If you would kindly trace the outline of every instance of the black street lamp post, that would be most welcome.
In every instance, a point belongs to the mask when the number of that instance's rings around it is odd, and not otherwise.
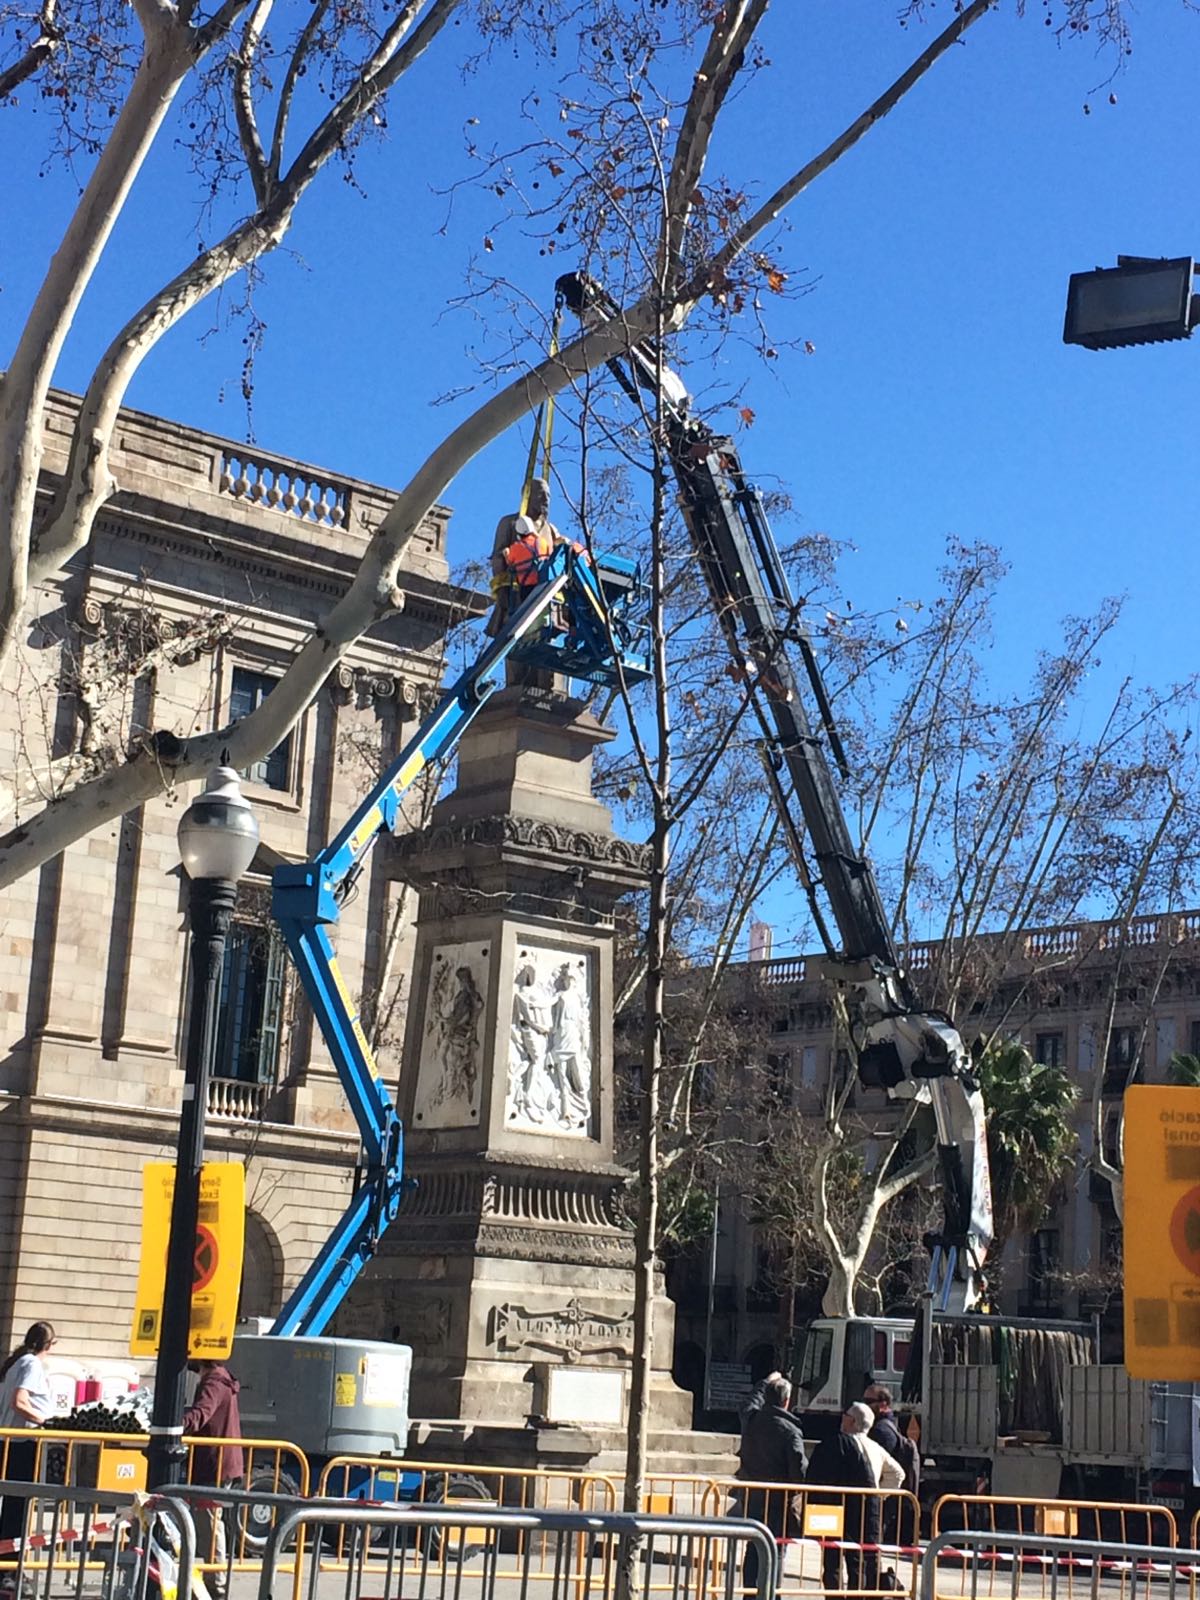
[[[191,999],[185,1058],[185,1073],[150,1433],[148,1483],[152,1489],[183,1481],[186,1458],[182,1432],[206,1106],[216,1035],[222,961],[240,876],[248,869],[258,844],[259,829],[233,770],[223,766],[210,774],[204,789],[179,820],[178,836],[182,860],[189,882]]]

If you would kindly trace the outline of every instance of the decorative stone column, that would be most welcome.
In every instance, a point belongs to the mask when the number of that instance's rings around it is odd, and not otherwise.
[[[406,1171],[418,1181],[339,1320],[342,1331],[401,1339],[414,1347],[412,1415],[523,1430],[531,1417],[564,1424],[590,1429],[624,1426],[632,1330],[632,1236],[620,1219],[618,1196],[629,1176],[613,1160],[612,953],[614,904],[644,882],[641,849],[615,836],[609,811],[591,793],[592,752],[611,736],[579,703],[527,689],[506,689],[482,712],[460,746],[457,788],[436,809],[429,828],[391,842],[392,870],[421,891],[400,1100],[406,1131]],[[662,1295],[656,1305],[655,1419],[663,1429],[688,1428],[691,1397],[670,1383],[674,1309]]]

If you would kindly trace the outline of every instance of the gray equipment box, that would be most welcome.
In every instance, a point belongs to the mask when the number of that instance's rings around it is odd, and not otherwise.
[[[290,1441],[312,1458],[344,1454],[404,1453],[409,1431],[409,1397],[412,1357],[411,1347],[392,1343],[323,1337],[276,1337],[238,1333],[227,1367],[240,1381],[239,1409],[244,1437]]]

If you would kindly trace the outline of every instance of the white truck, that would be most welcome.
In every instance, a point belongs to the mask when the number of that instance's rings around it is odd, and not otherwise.
[[[922,1338],[920,1322],[895,1318],[815,1319],[806,1329],[795,1366],[798,1405],[808,1438],[822,1437],[834,1429],[846,1404],[860,1397],[868,1382],[887,1384],[896,1397],[896,1410],[911,1408],[920,1418],[924,1500],[949,1492],[972,1493],[984,1486],[990,1494],[1036,1501],[1059,1497],[1157,1504],[1190,1517],[1200,1505],[1200,1490],[1193,1485],[1193,1406],[1200,1389],[1191,1385],[1147,1382],[1130,1378],[1122,1365],[1097,1364],[1095,1335],[1087,1323],[934,1313],[929,1339]]]

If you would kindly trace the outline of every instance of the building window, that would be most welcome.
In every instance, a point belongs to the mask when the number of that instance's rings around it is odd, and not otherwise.
[[[791,1060],[789,1054],[769,1053],[766,1058],[766,1096],[769,1102],[779,1107],[791,1106],[792,1096]]]
[[[266,1085],[274,1083],[278,1063],[284,992],[285,947],[273,924],[234,922],[226,943],[220,983],[213,1077],[243,1083]]]
[[[1137,1081],[1140,1075],[1140,1058],[1138,1049],[1140,1029],[1132,1026],[1112,1027],[1106,1059],[1103,1092],[1109,1094],[1121,1094],[1130,1083]]]
[[[1041,1309],[1050,1309],[1057,1305],[1060,1287],[1061,1269],[1059,1230],[1054,1227],[1036,1230],[1030,1237],[1029,1254],[1029,1295],[1032,1306]]]
[[[271,692],[277,680],[267,675],[238,667],[233,670],[229,713],[231,721],[241,720],[257,709]],[[290,784],[291,750],[291,734],[288,734],[266,757],[255,762],[241,771],[240,777],[276,790],[287,790]]]
[[[746,1288],[746,1311],[751,1312],[775,1311],[778,1307],[780,1293],[772,1254],[769,1248],[759,1244],[755,1248],[753,1281]]]
[[[1035,1061],[1048,1067],[1062,1069],[1065,1065],[1065,1034],[1061,1031],[1041,1032],[1036,1034],[1034,1055]]]
[[[1189,1036],[1190,1040],[1189,1051],[1194,1056],[1200,1056],[1200,1019],[1192,1019],[1189,1025]]]

